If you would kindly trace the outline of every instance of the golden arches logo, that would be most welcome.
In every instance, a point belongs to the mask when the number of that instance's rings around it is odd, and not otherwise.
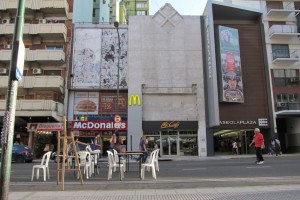
[[[140,106],[141,104],[141,100],[139,95],[130,95],[129,102],[129,106],[133,105],[137,105],[136,104]]]

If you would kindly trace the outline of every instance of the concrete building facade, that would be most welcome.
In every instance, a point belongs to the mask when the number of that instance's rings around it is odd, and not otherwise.
[[[162,155],[196,155],[207,156],[206,137],[206,125],[204,83],[200,16],[181,16],[170,4],[166,4],[153,16],[138,16],[130,17],[129,33],[128,66],[128,95],[129,99],[128,114],[128,135],[130,139],[127,144],[134,150],[139,150],[139,145],[140,137],[144,135],[148,136],[149,147],[154,148],[155,143],[161,147]],[[135,101],[137,98],[142,102]]]

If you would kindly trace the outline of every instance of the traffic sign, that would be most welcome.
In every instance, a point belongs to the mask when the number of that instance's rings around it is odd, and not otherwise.
[[[121,116],[119,115],[115,115],[114,120],[115,123],[117,123],[121,122]]]

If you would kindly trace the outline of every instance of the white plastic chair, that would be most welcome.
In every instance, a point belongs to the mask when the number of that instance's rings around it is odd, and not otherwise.
[[[159,153],[159,149],[154,150],[155,152],[154,162],[156,170],[157,171],[159,172],[158,157]]]
[[[156,178],[156,173],[154,161],[155,157],[156,151],[152,151],[149,158],[145,164],[144,162],[141,166],[141,178],[144,179],[145,175],[146,168],[149,168],[147,167],[151,168],[152,176],[155,180]]]
[[[94,150],[94,151],[92,150],[90,145],[87,145],[86,147],[86,151],[90,152],[91,156],[91,165],[95,167],[92,167],[92,173],[94,173],[96,169],[96,172],[98,174],[99,174],[98,163],[99,154],[101,153],[101,150]]]
[[[32,171],[32,175],[31,180],[32,182],[33,180],[35,168],[37,170],[37,174],[36,175],[37,179],[39,179],[39,169],[43,169],[44,179],[45,182],[46,180],[46,173],[47,171],[48,179],[50,179],[49,167],[49,163],[50,157],[52,152],[50,151],[46,153],[45,153],[42,158],[41,164],[37,165],[33,165]]]
[[[114,148],[113,150],[114,158],[117,165],[120,161],[119,158],[118,153]],[[126,170],[126,160],[121,160],[121,164],[125,165],[124,166],[124,173]],[[116,172],[116,167],[114,167],[114,172]]]
[[[124,177],[124,173],[125,169],[124,164],[120,163],[119,164],[115,162],[115,159],[113,153],[111,151],[107,151],[108,157],[108,179],[109,181],[112,177],[113,168],[118,167],[120,166],[121,178],[122,180]]]
[[[80,160],[79,162],[79,166],[84,168],[84,172],[86,175],[87,180],[89,177],[90,175],[91,177],[92,172],[91,167],[92,169],[91,164],[91,156],[90,152],[86,151],[79,151],[78,154]],[[78,177],[79,179],[79,175],[78,173]]]

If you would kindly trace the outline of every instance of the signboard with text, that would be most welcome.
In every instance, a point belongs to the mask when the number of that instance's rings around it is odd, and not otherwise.
[[[72,121],[72,130],[113,130],[117,129],[122,130],[127,130],[127,121],[125,121],[117,123],[113,121],[105,120],[101,120],[103,121]]]
[[[104,114],[108,114],[115,113],[116,111],[117,99],[117,95],[116,93],[108,92],[106,93],[100,93],[99,104],[99,113]],[[125,93],[120,93],[119,96],[119,113],[127,113],[127,94]]]

